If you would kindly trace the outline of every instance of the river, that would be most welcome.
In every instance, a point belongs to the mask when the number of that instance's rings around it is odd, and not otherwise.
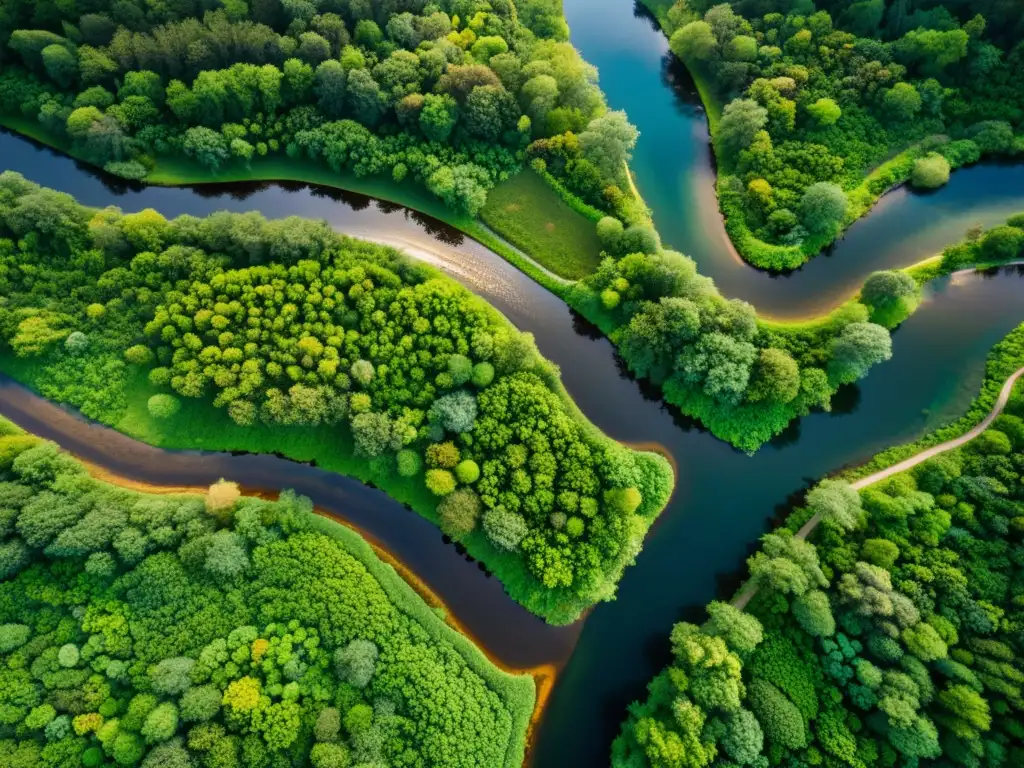
[[[115,470],[147,481],[200,485],[223,474],[246,484],[293,486],[360,525],[402,558],[447,602],[474,634],[508,664],[564,663],[534,750],[535,766],[606,766],[609,746],[631,700],[644,696],[644,684],[668,659],[668,634],[671,624],[732,589],[736,570],[786,502],[816,479],[895,443],[910,440],[960,413],[978,391],[987,350],[1021,320],[1024,273],[1007,268],[997,276],[965,276],[942,280],[929,289],[920,310],[894,334],[894,359],[839,395],[834,413],[809,416],[750,458],[681,419],[622,372],[609,342],[595,334],[560,301],[478,244],[394,206],[300,185],[239,185],[192,189],[108,187],[98,175],[56,154],[9,135],[0,137],[2,165],[93,205],[115,204],[129,211],[151,206],[169,216],[218,210],[259,210],[272,218],[292,214],[323,218],[344,231],[432,252],[432,259],[491,302],[521,328],[535,333],[541,352],[561,366],[566,387],[592,421],[617,440],[660,443],[673,454],[680,468],[676,495],[649,536],[636,565],[626,571],[616,601],[598,606],[581,627],[549,629],[499,594],[500,588],[441,541],[440,533],[386,497],[343,478],[269,458],[209,456],[192,453],[124,453],[116,435],[62,423],[63,412],[32,401],[17,387],[0,387],[0,412],[16,415],[79,451],[92,450]],[[719,279],[739,265],[750,293],[723,288],[726,295],[742,295],[773,315],[772,301],[761,303],[756,284],[771,296],[774,285],[810,285],[797,293],[804,314],[820,301],[810,280],[816,263],[841,272],[858,224],[832,254],[790,277],[775,279],[732,261],[715,207],[691,214],[686,195],[665,192],[660,180],[671,179],[677,190],[695,189],[690,177],[709,179],[709,155],[698,128],[700,112],[689,113],[662,82],[664,42],[645,19],[622,13],[623,0],[566,0],[566,11],[584,55],[603,70],[612,107],[627,107],[643,133],[637,152],[638,181],[669,244],[697,257],[704,271]],[[878,264],[907,264],[909,211],[921,198],[897,192],[863,223],[875,229]],[[936,210],[966,208],[971,190],[954,184],[971,173],[1020,174],[1020,168],[984,166],[955,174],[949,186],[924,200]],[[924,233],[927,215],[921,213],[920,236],[927,254],[960,237],[964,228],[933,219],[941,234]],[[678,119],[672,166],[648,154],[649,140]],[[663,111],[643,102],[635,113],[612,78],[628,73]],[[886,235],[873,220],[903,206],[904,212]],[[606,24],[613,39],[596,37],[588,22]],[[876,267],[845,267],[861,277]],[[989,200],[997,210],[1009,197],[996,195]],[[993,216],[987,207],[976,220]]]

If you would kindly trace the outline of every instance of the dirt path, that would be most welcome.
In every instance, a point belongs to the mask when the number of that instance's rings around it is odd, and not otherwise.
[[[1015,384],[1024,374],[1024,367],[1011,375],[1004,384],[991,411],[979,424],[961,436],[944,442],[924,450],[905,460],[851,483],[854,489],[861,490],[885,479],[908,470],[936,456],[962,446],[980,435],[987,430],[1004,409],[1013,391]],[[742,611],[757,592],[756,584],[750,583],[734,599],[731,604]],[[822,518],[817,513],[803,525],[794,536],[799,539],[805,539],[817,526]]]

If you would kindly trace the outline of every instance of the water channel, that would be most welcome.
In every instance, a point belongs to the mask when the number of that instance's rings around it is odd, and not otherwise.
[[[630,701],[643,696],[645,683],[667,659],[669,627],[732,587],[732,575],[781,507],[816,479],[894,443],[909,440],[962,412],[978,390],[988,349],[1023,319],[1024,277],[1020,270],[948,278],[931,288],[920,310],[894,334],[894,360],[877,367],[865,381],[842,392],[833,413],[807,416],[751,459],[677,417],[622,371],[608,342],[593,333],[557,299],[481,246],[413,213],[365,198],[292,184],[240,185],[195,189],[125,188],[19,137],[0,135],[0,164],[91,205],[118,205],[128,212],[152,206],[166,215],[255,210],[273,218],[293,214],[325,219],[342,231],[389,241],[435,261],[537,338],[541,351],[561,366],[566,387],[592,421],[617,440],[663,444],[679,464],[678,489],[634,566],[627,570],[615,602],[598,606],[581,627],[550,629],[501,595],[500,586],[442,542],[438,531],[381,494],[346,479],[271,458],[149,452],[44,404],[11,383],[0,383],[0,411],[124,475],[165,484],[202,484],[222,475],[259,487],[294,487],[361,526],[410,565],[450,606],[475,636],[508,664],[565,663],[534,748],[535,766],[606,766],[609,745]],[[833,253],[791,276],[773,279],[732,260],[710,190],[710,162],[701,114],[665,85],[664,40],[625,0],[565,0],[577,47],[601,69],[612,107],[626,108],[643,133],[634,166],[667,243],[698,258],[702,270],[720,282],[726,295],[741,295],[772,314],[805,314],[821,304],[820,291],[841,299],[853,289],[833,290],[835,281],[856,283],[877,266],[910,263],[959,238],[969,222],[992,223],[1024,207],[1024,168],[985,166],[957,173],[948,187],[927,198],[897,192],[852,231]],[[671,165],[656,155],[657,136],[675,149]],[[978,201],[983,206],[964,219],[961,212]],[[850,250],[857,237],[866,238],[861,252]],[[885,229],[875,218],[897,216]]]

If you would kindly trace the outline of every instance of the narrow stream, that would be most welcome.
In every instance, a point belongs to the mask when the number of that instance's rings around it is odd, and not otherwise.
[[[0,135],[0,165],[96,206],[117,205],[129,212],[152,206],[166,215],[257,210],[272,218],[294,214],[325,219],[345,233],[391,242],[432,260],[498,308],[518,327],[535,333],[541,352],[561,366],[565,384],[586,415],[608,434],[623,441],[660,443],[674,455],[680,470],[676,494],[621,583],[617,601],[596,607],[584,624],[564,629],[549,628],[504,597],[498,582],[458,555],[431,525],[382,494],[350,480],[270,457],[241,457],[145,449],[115,433],[88,424],[7,381],[0,381],[0,413],[119,473],[155,483],[197,485],[225,476],[250,486],[293,487],[367,531],[424,578],[483,644],[509,664],[565,663],[533,752],[536,766],[607,766],[608,749],[630,700],[643,697],[645,683],[667,659],[670,625],[731,590],[736,569],[786,501],[823,475],[863,459],[893,443],[910,440],[962,412],[978,390],[988,349],[1023,319],[1024,272],[1015,269],[943,280],[929,290],[920,310],[894,334],[894,359],[839,395],[834,411],[805,418],[752,458],[734,450],[667,409],[655,395],[624,374],[611,346],[557,299],[482,246],[425,217],[361,196],[297,184],[245,184],[187,188],[127,188],[19,137]],[[635,160],[639,183],[669,244],[694,256],[729,296],[743,296],[772,315],[802,315],[845,298],[873,268],[911,263],[958,239],[969,222],[994,223],[1024,206],[1024,169],[985,165],[956,173],[948,187],[928,197],[894,192],[828,256],[789,277],[775,279],[733,260],[711,190],[712,175],[703,115],[665,86],[664,39],[623,0],[564,0],[575,42],[604,73],[603,83],[613,107],[626,108],[643,133]]]

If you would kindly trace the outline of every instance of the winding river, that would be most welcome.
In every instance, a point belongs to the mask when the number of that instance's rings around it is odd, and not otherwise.
[[[350,480],[276,458],[162,451],[146,448],[44,402],[9,381],[0,381],[0,413],[127,477],[161,484],[198,485],[226,476],[252,487],[294,487],[328,511],[352,521],[410,566],[444,600],[478,640],[509,666],[556,663],[563,667],[534,747],[534,764],[542,766],[606,766],[608,750],[629,701],[644,696],[644,684],[667,659],[669,626],[735,586],[733,575],[773,517],[814,480],[892,444],[909,440],[962,412],[978,390],[988,349],[1023,319],[1024,271],[1008,268],[994,275],[960,275],[932,285],[919,311],[894,334],[894,358],[839,396],[833,413],[808,416],[751,458],[737,452],[679,417],[623,373],[610,345],[557,299],[483,247],[422,216],[357,195],[292,184],[129,189],[21,138],[0,134],[1,165],[95,206],[113,204],[130,211],[152,206],[167,215],[256,210],[274,218],[294,214],[325,219],[346,233],[387,241],[433,261],[495,305],[519,327],[535,332],[541,352],[561,365],[565,384],[586,415],[607,433],[622,441],[658,443],[671,452],[680,467],[676,494],[621,583],[617,601],[596,607],[585,622],[563,629],[548,627],[505,598],[497,581],[459,555],[432,526],[382,494]],[[843,300],[873,269],[910,263],[960,238],[969,222],[993,223],[1024,207],[1024,168],[984,165],[955,174],[949,186],[928,198],[896,191],[826,256],[790,276],[773,278],[737,262],[727,246],[711,187],[711,163],[702,113],[687,98],[681,74],[664,60],[664,38],[624,0],[564,0],[575,43],[602,72],[612,107],[627,109],[643,133],[633,166],[667,244],[694,256],[728,295],[742,296],[772,316],[801,316]]]

